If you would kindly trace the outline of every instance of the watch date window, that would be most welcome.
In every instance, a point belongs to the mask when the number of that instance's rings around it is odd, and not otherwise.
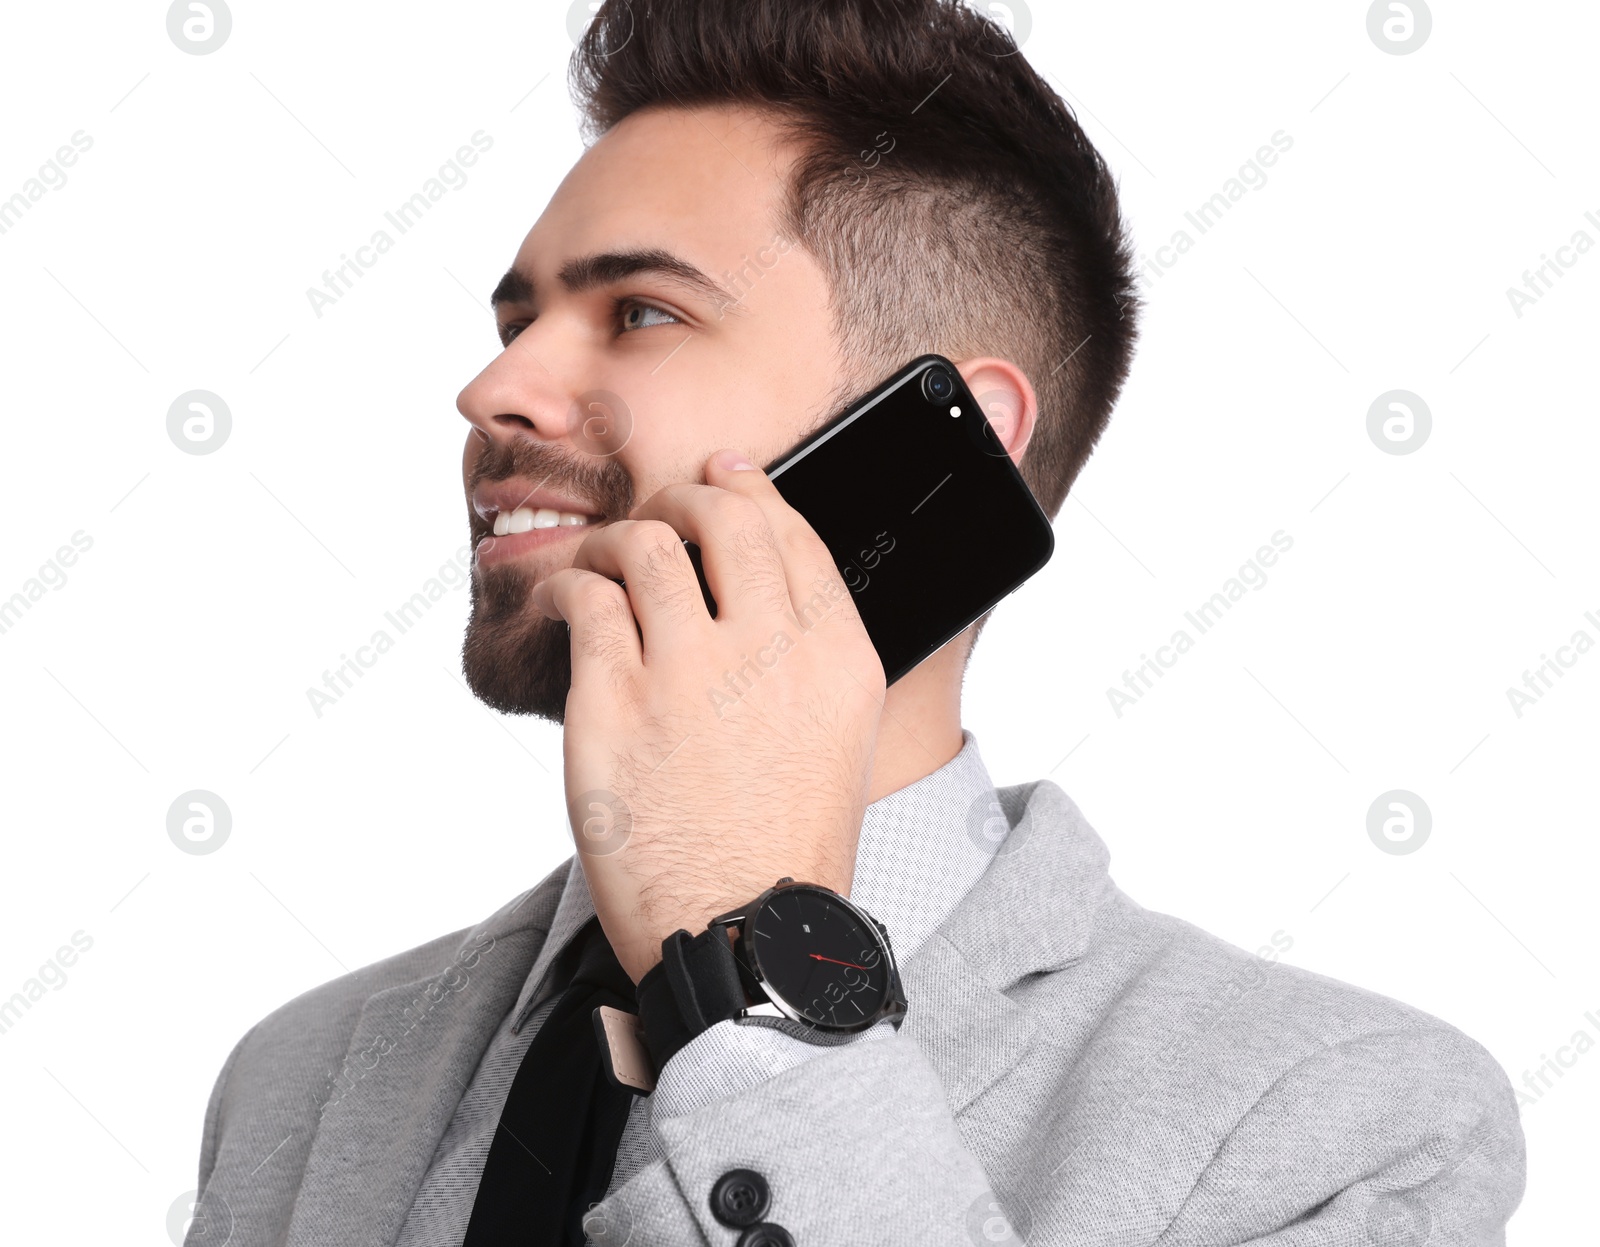
[[[888,973],[876,938],[855,917],[824,894],[801,888],[790,888],[769,900],[756,915],[753,924],[759,967],[768,984],[799,1015],[818,1026],[841,1027],[864,1023],[883,1007],[888,993]]]

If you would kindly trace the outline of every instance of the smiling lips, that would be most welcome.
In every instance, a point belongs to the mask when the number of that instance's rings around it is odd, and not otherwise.
[[[541,488],[539,484],[518,478],[494,482],[482,482],[473,490],[472,503],[476,515],[489,526],[490,532],[479,541],[475,555],[480,565],[504,562],[535,548],[563,539],[573,530],[586,528],[602,522],[604,517],[589,507],[585,500]]]
[[[575,527],[588,525],[593,517],[579,513],[562,511],[551,508],[532,508],[524,506],[509,512],[505,511],[495,513],[492,523],[494,536],[500,536],[553,527]]]

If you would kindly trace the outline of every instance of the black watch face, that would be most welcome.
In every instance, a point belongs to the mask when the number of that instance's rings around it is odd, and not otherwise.
[[[757,911],[749,925],[758,968],[768,987],[806,1021],[824,1027],[847,1027],[867,1021],[881,1009],[889,995],[889,966],[876,932],[826,894],[803,886],[779,890]]]

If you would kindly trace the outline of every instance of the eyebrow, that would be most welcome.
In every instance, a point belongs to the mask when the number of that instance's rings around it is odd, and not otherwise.
[[[593,254],[569,260],[557,274],[561,286],[570,293],[581,293],[640,274],[651,274],[679,286],[722,309],[738,302],[725,288],[693,264],[662,249],[647,248]],[[491,307],[497,311],[505,303],[527,304],[534,301],[535,285],[531,278],[513,266],[504,274],[490,298]]]

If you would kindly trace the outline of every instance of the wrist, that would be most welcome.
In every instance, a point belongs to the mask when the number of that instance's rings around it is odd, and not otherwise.
[[[836,1042],[888,1019],[898,1028],[906,1013],[906,999],[885,928],[830,888],[785,878],[746,904],[714,917],[698,935],[680,928],[661,942],[662,957],[638,979],[637,999],[642,1030],[658,1073],[679,1049],[719,1021],[750,1018],[757,1009],[780,1028],[817,1043]]]
[[[637,987],[648,973],[662,963],[665,949],[672,938],[681,932],[693,937],[703,934],[710,929],[716,910],[708,907],[699,919],[688,918],[663,938],[647,937],[646,942],[631,950],[629,956],[617,952],[624,970]],[[731,949],[737,949],[736,933],[725,928],[718,928],[724,931]],[[746,992],[746,1004],[755,1003]]]
[[[643,1038],[658,1074],[677,1051],[716,1023],[736,1016],[744,1006],[744,990],[733,954],[722,927],[713,925],[696,936],[681,928],[663,940],[660,959],[638,980],[636,996]]]

